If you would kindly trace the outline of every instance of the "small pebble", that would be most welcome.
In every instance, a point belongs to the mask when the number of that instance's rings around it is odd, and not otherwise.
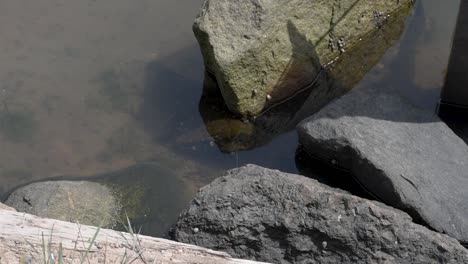
[[[199,232],[199,228],[194,228],[193,231],[194,233],[198,233]]]
[[[271,100],[272,99],[271,95],[268,95],[266,96],[267,100]]]
[[[327,242],[325,241],[322,242],[322,246],[325,250],[327,247]]]

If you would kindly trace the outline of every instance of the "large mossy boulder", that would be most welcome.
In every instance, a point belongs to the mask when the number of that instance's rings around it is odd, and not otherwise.
[[[412,1],[408,0],[395,1],[375,0],[356,1],[352,0],[336,1],[312,1],[290,0],[273,1],[257,0],[206,0],[193,28],[203,54],[207,71],[215,76],[225,101],[230,110],[243,116],[254,116],[310,85],[322,68],[337,59],[342,53],[352,49],[370,33],[383,26],[391,16],[407,16]]]
[[[309,178],[267,169],[253,165],[249,165],[228,172],[201,190],[185,213],[181,215],[175,229],[175,238],[179,241],[228,252],[230,255],[275,263],[468,263],[468,250],[462,247],[454,238],[434,232],[422,226],[415,224],[407,214],[380,203],[360,198],[343,191],[329,187]]]
[[[220,149],[224,152],[232,152],[254,148],[264,145],[280,134],[294,129],[299,122],[315,113],[332,100],[355,87],[364,77],[381,59],[389,48],[393,47],[403,33],[406,20],[406,12],[398,12],[397,14],[387,19],[380,29],[373,31],[362,38],[362,40],[344,53],[339,58],[316,78],[314,83],[309,89],[296,93],[282,103],[271,107],[260,115],[248,120],[241,120],[228,109],[225,104],[215,78],[206,72],[203,92],[199,106],[199,110],[205,124],[206,129],[213,138]]]

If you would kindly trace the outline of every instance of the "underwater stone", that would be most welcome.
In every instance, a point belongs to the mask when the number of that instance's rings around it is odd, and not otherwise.
[[[18,189],[11,194],[5,204],[10,206],[21,212],[32,214],[43,217],[52,218],[65,221],[78,222],[81,224],[99,226],[105,228],[110,228],[115,227],[119,218],[120,205],[118,201],[114,196],[110,188],[98,183],[83,181],[51,181],[47,182],[40,182],[27,185]]]

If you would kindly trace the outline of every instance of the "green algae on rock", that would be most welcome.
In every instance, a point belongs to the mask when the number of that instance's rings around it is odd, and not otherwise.
[[[268,107],[281,101],[309,85],[324,66],[333,61],[350,47],[354,46],[361,38],[380,27],[390,15],[408,9],[400,7],[411,5],[411,0],[392,1],[379,0],[308,1],[295,0],[269,1],[247,0],[232,1],[225,0],[206,0],[200,13],[196,19],[193,28],[204,57],[206,69],[215,76],[225,101],[231,111],[242,116],[256,116]]]
[[[5,204],[14,208],[18,211],[44,217],[120,230],[124,231],[128,225],[127,217],[135,227],[140,228],[143,233],[158,236],[166,235],[170,227],[175,221],[180,212],[190,200],[196,191],[183,177],[188,170],[185,165],[180,165],[183,161],[177,159],[180,168],[175,170],[167,167],[162,163],[154,162],[142,163],[123,169],[109,172],[89,177],[66,177],[77,180],[62,180],[63,176],[43,182],[38,182],[29,184],[12,191]]]
[[[119,201],[114,196],[110,189],[102,184],[84,181],[50,181],[34,183],[20,188],[12,193],[6,202],[6,205],[10,206],[21,212],[29,213],[34,215],[66,221],[76,222],[82,224],[99,226],[109,228],[116,226],[120,209]]]
[[[406,19],[411,10],[411,5],[405,5],[386,19],[385,23],[380,26],[379,30],[372,31],[364,36],[354,45],[350,47],[323,71],[316,78],[310,88],[295,94],[280,104],[270,107],[248,122],[241,120],[227,109],[215,80],[210,74],[205,74],[205,80],[203,94],[200,100],[199,110],[205,124],[206,129],[222,152],[232,152],[251,149],[264,145],[280,134],[294,129],[299,122],[315,113],[332,100],[342,95],[355,87],[374,66],[378,64],[387,51],[400,39],[404,31]]]

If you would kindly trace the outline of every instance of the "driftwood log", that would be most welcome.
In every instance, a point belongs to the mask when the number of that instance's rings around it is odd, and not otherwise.
[[[89,226],[81,225],[57,220],[41,218],[36,216],[4,209],[0,209],[0,263],[204,263],[235,264],[260,263],[252,261],[233,259],[228,254],[203,248],[162,239],[121,232]]]

